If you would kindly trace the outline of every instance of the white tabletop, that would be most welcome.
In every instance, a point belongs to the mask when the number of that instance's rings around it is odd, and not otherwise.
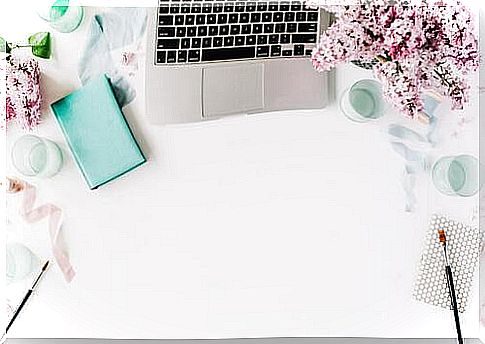
[[[412,296],[414,279],[428,220],[432,212],[447,212],[468,223],[478,206],[477,198],[454,198],[440,195],[433,187],[428,175],[419,175],[417,183],[418,207],[414,213],[404,212],[404,194],[400,184],[404,163],[392,149],[385,133],[388,123],[402,123],[424,131],[416,124],[393,113],[377,124],[354,124],[344,118],[335,101],[325,109],[317,111],[297,111],[233,117],[218,121],[166,127],[149,125],[144,115],[143,72],[142,66],[134,80],[139,96],[123,111],[148,159],[147,164],[96,191],[89,191],[67,148],[62,134],[47,108],[44,123],[38,127],[37,133],[58,142],[65,151],[66,163],[61,172],[50,180],[29,180],[38,186],[41,197],[62,207],[65,217],[63,229],[77,275],[71,284],[65,284],[57,266],[47,274],[37,294],[12,328],[10,337],[185,338],[258,337],[262,336],[431,337],[453,337],[455,333],[451,312],[415,301]],[[46,105],[81,86],[75,72],[93,10],[88,8],[88,17],[79,30],[71,34],[54,34],[54,60],[42,62]],[[468,123],[459,127],[459,116],[444,106],[440,111],[443,121],[439,128],[440,144],[430,153],[433,158],[458,153],[478,154],[478,83],[475,79],[471,102],[464,113]],[[0,22],[0,31],[15,38],[48,28],[34,15],[24,9],[10,15],[16,24]],[[11,235],[26,242],[40,256],[50,255],[45,227],[35,226]],[[478,329],[478,288],[475,284],[469,308],[461,318],[465,337],[476,337]],[[369,72],[350,65],[337,69],[335,81],[338,95],[356,79],[372,76]],[[22,132],[14,127],[8,130],[7,149]],[[15,173],[8,161],[8,172]]]

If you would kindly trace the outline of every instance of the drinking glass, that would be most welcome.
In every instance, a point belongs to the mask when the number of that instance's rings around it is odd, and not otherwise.
[[[477,159],[470,155],[461,155],[457,156],[445,156],[438,160],[434,165],[432,169],[432,177],[435,187],[442,193],[448,195],[456,195],[464,197],[472,196],[477,193],[481,186],[479,171],[479,163]]]
[[[358,81],[345,91],[340,100],[340,107],[342,111],[350,120],[361,123],[375,120],[383,116],[387,109],[387,105],[383,98],[381,85],[378,81],[369,79],[364,79]]]
[[[60,148],[53,142],[47,139],[32,135],[24,135],[15,142],[12,151],[12,162],[15,168],[24,176],[50,177],[56,174],[61,169],[63,160]]]
[[[37,12],[40,17],[49,23],[52,28],[60,32],[67,33],[71,32],[77,29],[83,20],[84,15],[84,11],[83,7],[73,5],[70,0],[40,0],[38,4]]]
[[[20,243],[11,243],[7,245],[6,252],[6,274],[7,282],[10,283],[20,281],[30,275],[33,271],[39,267],[39,259],[35,255],[29,248],[24,245]]]

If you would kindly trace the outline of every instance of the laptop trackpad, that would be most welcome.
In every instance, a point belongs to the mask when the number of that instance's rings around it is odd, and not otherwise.
[[[203,118],[218,117],[231,114],[238,114],[250,112],[264,108],[263,81],[263,69],[264,67],[262,63],[216,67],[208,67],[203,69],[203,93],[202,97],[203,103]]]

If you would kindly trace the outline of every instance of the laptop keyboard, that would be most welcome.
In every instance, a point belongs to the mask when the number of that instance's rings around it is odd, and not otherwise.
[[[156,51],[155,61],[157,65],[176,64],[192,64],[233,60],[302,57],[309,56],[317,41],[319,24],[319,11],[315,9],[308,9],[300,1],[225,1],[203,0],[159,0]]]

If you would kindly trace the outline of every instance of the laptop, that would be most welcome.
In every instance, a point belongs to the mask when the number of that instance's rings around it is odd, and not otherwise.
[[[329,15],[322,10],[307,8],[301,1],[258,1],[248,0],[232,1],[202,0],[159,0],[159,6],[152,9],[149,15],[145,87],[146,95],[146,111],[150,122],[154,124],[184,123],[215,119],[237,114],[246,114],[295,109],[316,109],[325,107],[328,100],[327,73],[317,73],[313,68],[310,57],[322,31],[328,26]]]

